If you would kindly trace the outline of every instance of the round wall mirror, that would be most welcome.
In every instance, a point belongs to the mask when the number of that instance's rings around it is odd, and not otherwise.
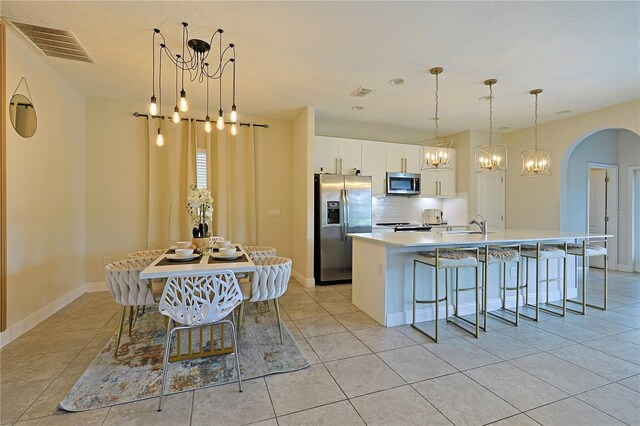
[[[17,133],[21,136],[27,138],[31,137],[35,133],[37,126],[37,118],[35,109],[30,99],[21,94],[16,94],[10,99],[9,111],[12,124]]]

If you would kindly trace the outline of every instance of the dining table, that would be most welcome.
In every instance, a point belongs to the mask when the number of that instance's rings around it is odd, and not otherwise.
[[[223,259],[217,256],[218,249],[214,247],[208,249],[194,258],[187,260],[176,260],[173,256],[175,248],[170,248],[139,273],[139,279],[165,279],[171,276],[196,275],[203,275],[223,271],[230,271],[239,276],[245,276],[255,271],[256,267],[250,256],[241,244],[235,244],[237,252],[240,256],[236,259]],[[216,339],[216,328],[212,325],[182,331],[176,334],[176,352],[170,355],[170,362],[219,355],[234,353],[233,339],[225,337],[225,331],[224,324],[220,324],[218,337]]]

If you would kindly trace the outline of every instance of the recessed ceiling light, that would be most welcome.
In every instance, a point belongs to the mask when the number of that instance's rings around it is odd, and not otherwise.
[[[356,111],[360,111],[364,110],[364,107],[362,106],[356,105],[358,106],[352,106],[352,110]]]
[[[511,128],[509,126],[506,126],[498,128],[498,130],[506,130]]]
[[[393,86],[402,85],[405,81],[401,78],[394,78],[389,81],[389,84]]]
[[[556,114],[566,114],[571,112],[571,110],[560,110],[562,111],[557,111]]]
[[[478,98],[478,100],[483,101],[487,101],[491,99],[491,96],[489,95],[484,95],[486,96],[482,96]]]

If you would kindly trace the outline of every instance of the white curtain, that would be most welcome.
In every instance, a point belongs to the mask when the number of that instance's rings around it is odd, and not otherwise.
[[[148,248],[159,248],[171,246],[175,241],[191,239],[193,225],[186,209],[186,199],[189,186],[196,183],[196,157],[198,148],[205,148],[207,153],[208,173],[208,186],[214,198],[214,215],[211,233],[229,240],[249,245],[257,243],[255,173],[254,126],[239,126],[237,136],[231,136],[229,124],[222,131],[213,130],[211,134],[205,133],[203,125],[192,120],[175,124],[168,120],[161,122],[165,145],[159,148],[156,144],[158,119],[148,120],[148,151],[149,155],[148,184],[149,209],[148,214]]]
[[[212,132],[212,137],[207,140],[207,149],[209,161],[209,183],[214,199],[214,222],[213,227],[215,235],[221,236],[228,240],[249,245],[256,244],[257,227],[256,222],[255,163],[255,133],[253,125],[249,126],[239,126],[238,133],[235,137],[230,134],[230,127],[228,124],[223,131]]]
[[[148,229],[147,238],[148,248],[158,248],[167,247],[179,240],[191,239],[192,222],[186,211],[186,197],[189,186],[196,183],[196,155],[198,139],[198,133],[196,129],[196,123],[192,121],[183,121],[177,125],[167,120],[161,122],[164,139],[164,146],[158,148],[156,141],[159,119],[148,120],[148,156],[149,160],[148,175]]]

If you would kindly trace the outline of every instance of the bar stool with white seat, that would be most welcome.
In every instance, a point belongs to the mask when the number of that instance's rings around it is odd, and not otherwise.
[[[581,305],[582,307],[580,311],[569,309],[570,310],[584,315],[586,311],[586,306],[607,311],[607,295],[608,275],[607,271],[608,265],[608,260],[607,239],[603,238],[595,240],[592,238],[585,239],[580,243],[567,244],[567,254],[575,256],[575,279],[577,285],[578,277],[577,269],[578,267],[577,257],[582,257],[582,300],[578,301],[569,299],[568,302]],[[586,291],[588,259],[589,257],[604,256],[604,271],[603,306],[587,303],[587,295]]]
[[[520,285],[520,255],[521,248],[519,244],[511,245],[487,245],[480,249],[480,255],[479,259],[481,263],[483,272],[482,284],[483,290],[483,303],[482,301],[485,329],[486,332],[487,318],[487,313],[493,317],[517,326],[519,325],[519,292],[522,287]],[[488,286],[488,266],[493,264],[502,265],[502,271],[503,279],[501,289],[501,310],[510,313],[514,315],[514,320],[512,321],[502,316],[492,312],[488,312],[487,300]],[[508,263],[516,262],[516,283],[515,287],[508,287],[506,269]],[[513,291],[514,289],[516,293],[515,311],[506,307],[507,291]]]
[[[535,317],[520,312],[520,315],[534,321],[539,321],[539,311],[541,310],[545,312],[564,317],[567,310],[567,252],[566,243],[562,244],[561,248],[554,245],[544,245],[537,242],[535,246],[521,246],[521,256],[525,258],[526,268],[526,280],[524,285],[521,287],[525,289],[525,307],[535,307]],[[549,303],[549,283],[553,281],[558,281],[559,277],[553,280],[549,278],[549,266],[550,260],[563,260],[562,295],[562,306]],[[540,261],[546,261],[546,273],[545,277],[546,285],[546,306],[559,308],[560,312],[553,309],[540,307]],[[536,300],[534,305],[529,304],[529,260],[536,260],[535,275],[536,286],[535,293]]]
[[[479,312],[480,292],[478,272],[478,257],[479,250],[475,248],[436,248],[436,251],[420,252],[414,255],[413,270],[413,309],[411,326],[437,343],[438,342],[439,302],[445,302],[445,320],[457,326],[477,338],[479,333]],[[448,269],[456,269],[456,291],[458,288],[458,272],[459,268],[475,268],[475,287],[471,288],[475,290],[475,323],[458,315],[458,301],[456,297],[454,308],[454,316],[458,319],[468,323],[474,327],[473,332],[456,321],[449,320],[448,291]],[[426,299],[419,299],[417,294],[416,271],[417,264],[423,264],[435,268],[435,279],[434,286],[435,298],[430,300]],[[434,335],[419,327],[416,321],[416,309],[418,304],[435,304],[435,330]],[[439,274],[440,270],[445,270],[444,297],[440,297],[440,281]]]

